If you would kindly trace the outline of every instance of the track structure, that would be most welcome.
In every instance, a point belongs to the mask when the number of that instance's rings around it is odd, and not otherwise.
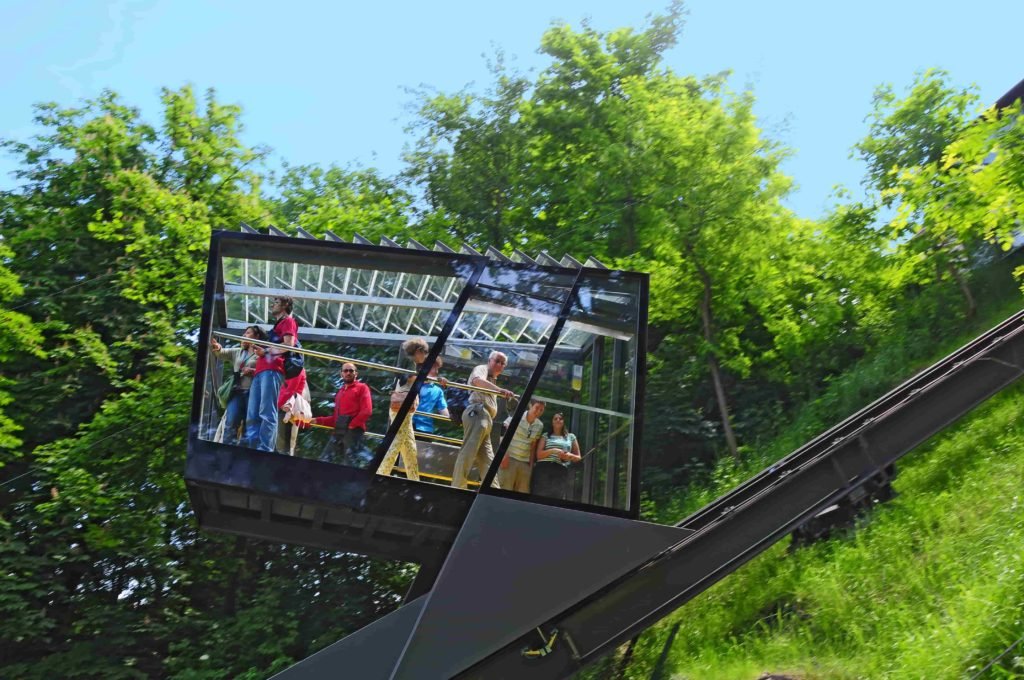
[[[774,544],[823,510],[849,496],[910,451],[1024,375],[1024,314],[1023,310],[936,363],[676,525],[686,533],[682,541],[650,557],[643,564],[593,592],[581,594],[574,604],[521,634],[514,642],[490,652],[453,676],[459,678],[530,678],[534,680],[567,678],[651,626]]]

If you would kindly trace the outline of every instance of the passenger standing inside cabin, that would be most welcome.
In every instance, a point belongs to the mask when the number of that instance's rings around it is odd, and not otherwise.
[[[211,338],[210,347],[214,355],[221,360],[231,361],[234,380],[229,397],[225,406],[222,424],[223,430],[222,439],[223,443],[234,445],[239,441],[239,429],[245,418],[250,390],[258,357],[253,344],[243,341],[239,348],[223,348],[215,338]],[[260,340],[267,340],[266,332],[260,326],[250,326],[243,332],[243,337]]]
[[[369,387],[365,384],[357,380],[358,374],[354,364],[346,362],[341,367],[342,386],[335,395],[335,406],[332,415],[313,418],[311,423],[333,427],[334,431],[320,459],[327,462],[336,462],[351,466],[359,466],[365,447],[363,440],[366,428],[366,424],[372,413],[372,402]]]
[[[469,472],[475,463],[482,480],[493,460],[493,451],[490,436],[494,419],[497,414],[497,400],[494,394],[472,391],[462,418],[464,429],[463,443],[458,455],[453,472],[451,486],[466,489]],[[470,375],[469,385],[498,392],[506,399],[513,396],[512,392],[499,386],[495,383],[507,364],[507,357],[503,352],[492,351],[487,363],[475,367]]]
[[[285,349],[257,347],[255,351],[259,357],[255,369],[255,376],[251,385],[246,418],[245,446],[265,451],[273,451],[276,443],[278,419],[278,397],[285,378],[284,357]],[[296,346],[298,326],[291,314],[293,302],[290,297],[281,296],[273,299],[270,304],[270,310],[275,322],[268,336],[271,342],[291,347]]]
[[[400,453],[406,477],[419,482],[418,455],[411,414],[419,407],[420,399],[418,394],[414,401],[414,405],[401,424],[377,472],[384,476],[389,476]],[[399,379],[390,397],[390,410],[389,423],[393,421],[408,395],[417,375],[413,374]],[[402,343],[402,351],[411,358],[419,369],[428,356],[429,344],[423,338],[413,338]]]
[[[443,386],[446,381],[439,379],[442,383],[441,385],[429,381],[424,383],[420,390],[418,411],[437,414],[450,419],[450,415],[444,392]],[[427,433],[435,433],[435,419],[422,415],[415,415],[412,420],[413,426],[416,431]],[[439,371],[443,365],[442,357],[438,356],[429,372],[427,377],[438,379]]]
[[[543,431],[543,423],[540,418],[543,414],[546,406],[544,402],[538,399],[532,399],[529,408],[520,421],[505,456],[500,465],[498,476],[500,488],[523,493],[529,493],[532,467],[536,457],[536,450]]]
[[[576,436],[566,430],[563,413],[557,413],[552,417],[551,431],[543,436],[538,446],[537,461],[533,471],[531,492],[536,495],[564,500],[568,497],[570,473],[569,465],[580,462],[582,458]]]

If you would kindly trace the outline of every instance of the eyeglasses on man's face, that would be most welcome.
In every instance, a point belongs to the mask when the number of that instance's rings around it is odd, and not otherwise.
[[[341,370],[344,373],[355,373],[355,369],[347,368]]]

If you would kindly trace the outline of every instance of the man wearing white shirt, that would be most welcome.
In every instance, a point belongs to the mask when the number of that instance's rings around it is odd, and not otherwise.
[[[473,391],[468,399],[468,406],[462,416],[464,431],[463,444],[459,452],[453,472],[451,486],[466,489],[468,476],[475,462],[481,480],[493,459],[493,450],[490,438],[493,421],[497,413],[497,402],[495,394]],[[507,364],[507,357],[503,352],[493,351],[489,356],[487,364],[478,365],[473,370],[468,381],[470,385],[500,393],[506,399],[514,394],[510,391],[499,386],[495,383]]]

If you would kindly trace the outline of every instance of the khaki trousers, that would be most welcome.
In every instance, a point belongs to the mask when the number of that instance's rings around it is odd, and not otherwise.
[[[464,428],[463,444],[459,452],[453,472],[451,486],[457,488],[467,488],[467,479],[472,468],[475,463],[482,481],[494,457],[490,437],[493,421],[492,417],[481,404],[472,404],[463,412],[462,421]],[[494,487],[501,488],[500,483],[496,478]]]
[[[498,478],[501,488],[507,490],[523,493],[530,493],[530,482],[532,470],[530,464],[513,458],[509,458],[507,468],[499,469]]]

